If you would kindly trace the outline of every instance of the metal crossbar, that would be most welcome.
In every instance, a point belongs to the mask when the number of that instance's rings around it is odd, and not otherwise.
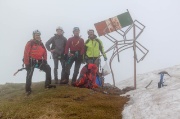
[[[149,50],[145,48],[142,44],[140,44],[137,40],[142,33],[144,31],[145,27],[143,24],[136,20],[135,20],[132,25],[131,25],[124,31],[120,29],[115,29],[115,32],[122,36],[123,39],[122,40],[118,40],[114,37],[110,35],[111,34],[105,32],[107,28],[107,26],[104,30],[105,37],[113,43],[113,45],[107,50],[104,52],[106,53],[112,50],[113,50],[113,52],[109,62],[110,67],[112,75],[113,80],[113,84],[115,88],[115,79],[113,70],[112,66],[113,58],[117,56],[119,62],[120,60],[119,56],[121,52],[130,48],[133,48],[134,54],[134,87],[136,90],[136,63],[138,63],[143,60],[146,56],[148,54]],[[127,39],[127,35],[132,28],[133,32],[133,39]],[[136,52],[136,48],[144,55],[138,59]],[[136,29],[140,30],[140,31],[137,35],[136,33]],[[103,55],[98,56],[100,57]]]

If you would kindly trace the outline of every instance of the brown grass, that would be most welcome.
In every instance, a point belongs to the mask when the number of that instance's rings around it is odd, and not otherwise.
[[[121,113],[123,109],[124,105],[129,100],[125,97],[121,97],[117,95],[110,95],[104,94],[87,89],[73,87],[65,85],[66,86],[59,86],[55,89],[45,90],[43,84],[45,83],[41,82],[39,83],[33,83],[32,90],[33,90],[32,94],[28,97],[25,96],[24,91],[24,84],[7,84],[0,87],[0,118],[5,119],[9,118],[12,119],[121,119],[122,117]]]

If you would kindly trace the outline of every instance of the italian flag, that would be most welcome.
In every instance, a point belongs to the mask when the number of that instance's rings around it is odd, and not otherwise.
[[[94,24],[99,36],[106,35],[104,34],[109,33],[120,29],[130,25],[134,22],[133,21],[129,13],[130,12],[126,12],[124,13],[119,15],[115,17],[107,19],[107,20],[99,22],[95,24]]]

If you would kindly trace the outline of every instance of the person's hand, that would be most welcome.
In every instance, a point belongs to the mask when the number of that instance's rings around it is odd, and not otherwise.
[[[107,61],[107,57],[104,57],[104,61]]]

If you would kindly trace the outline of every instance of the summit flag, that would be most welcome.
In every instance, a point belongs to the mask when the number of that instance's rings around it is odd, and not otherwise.
[[[106,35],[104,34],[109,33],[120,29],[127,26],[131,25],[133,22],[133,21],[129,13],[130,12],[126,12],[124,13],[119,15],[108,19],[97,23],[95,24],[94,24],[99,36]]]

